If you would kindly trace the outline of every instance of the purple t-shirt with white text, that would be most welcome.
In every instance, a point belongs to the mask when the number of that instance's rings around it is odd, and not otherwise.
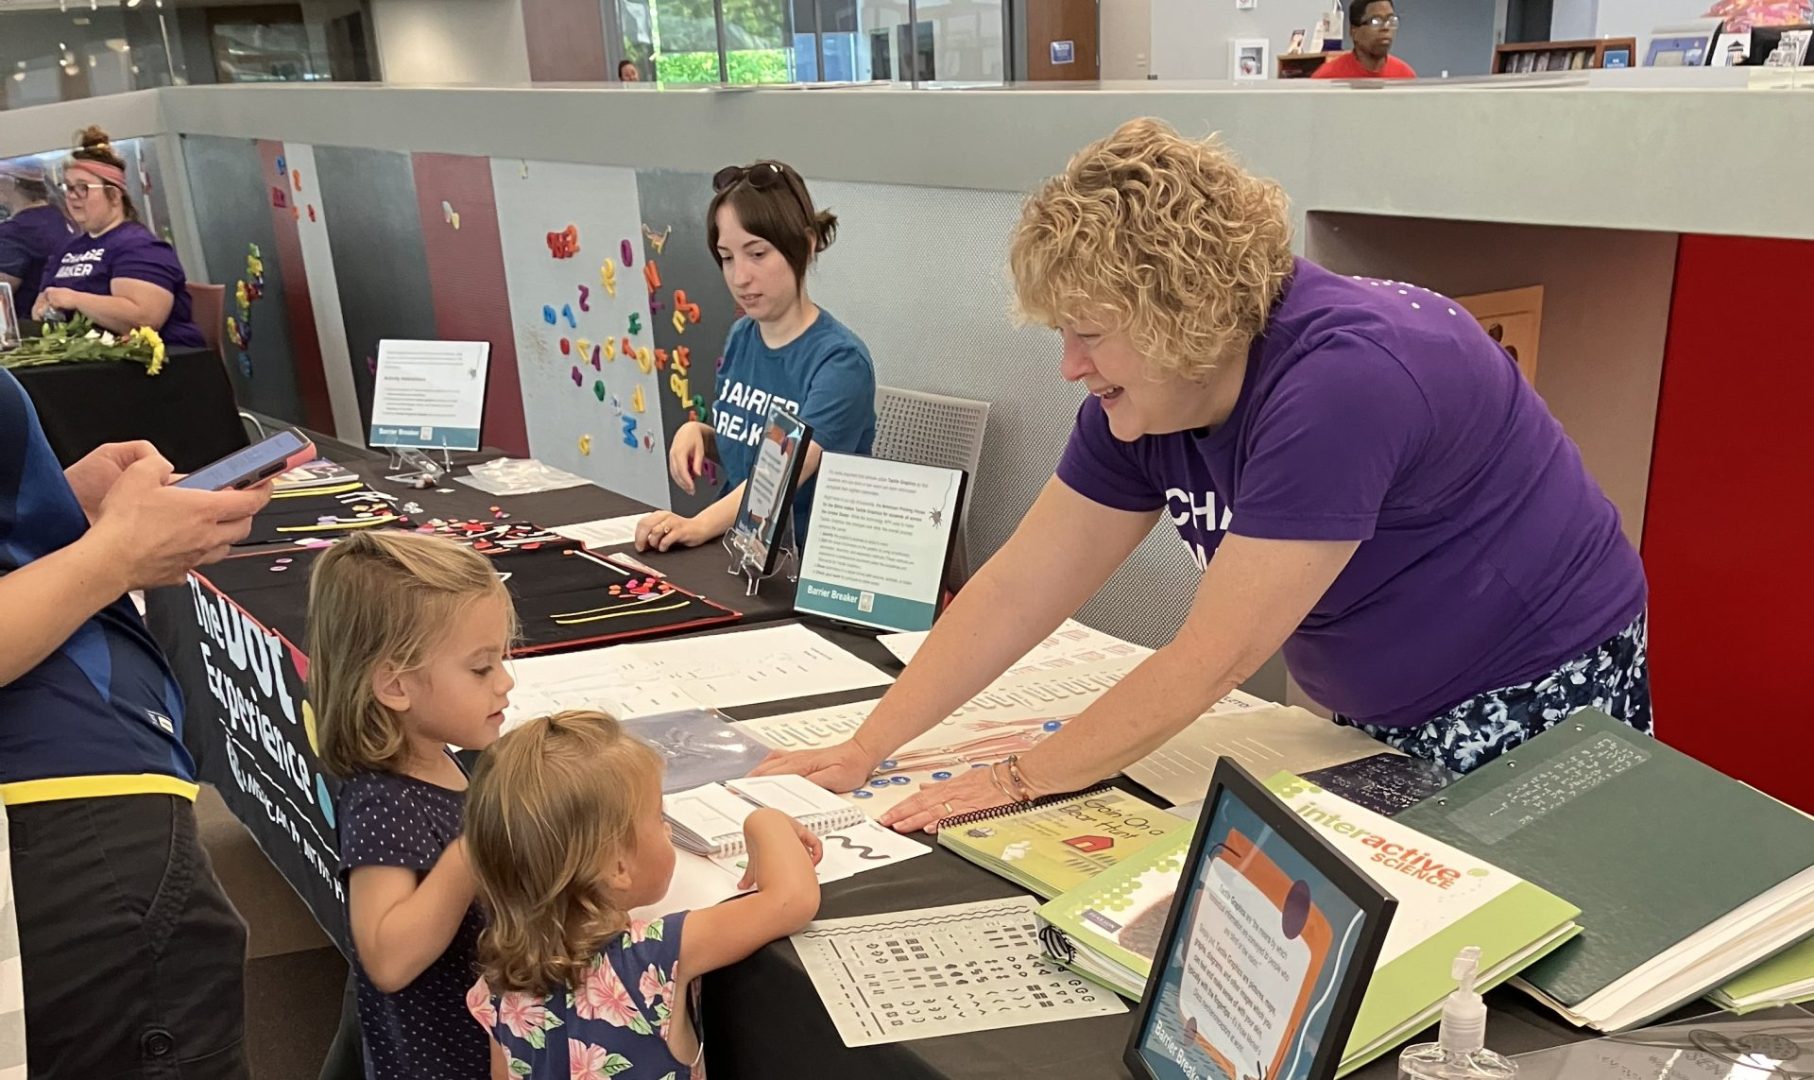
[[[71,235],[71,227],[60,211],[50,206],[36,206],[19,212],[0,224],[0,273],[20,280],[14,291],[15,310],[21,327],[29,320],[39,292],[39,286],[46,264],[51,257],[60,254]]]
[[[42,288],[62,287],[97,295],[111,295],[111,282],[117,278],[143,281],[169,291],[173,297],[172,311],[163,326],[155,328],[169,349],[205,349],[205,341],[193,318],[184,270],[174,249],[139,222],[126,221],[96,238],[79,231],[45,267]]]
[[[1623,630],[1644,608],[1647,586],[1637,553],[1621,532],[1618,513],[1586,471],[1576,447],[1509,357],[1456,302],[1405,283],[1346,278],[1299,259],[1294,274],[1252,350],[1237,405],[1216,428],[1117,441],[1096,398],[1086,400],[1056,473],[1071,489],[1104,506],[1131,511],[1165,510],[1198,563],[1206,566],[1227,531],[1256,539],[1361,540],[1355,555],[1283,647],[1292,675],[1316,701],[1358,722],[1402,726],[1421,724],[1471,696],[1541,677]]]

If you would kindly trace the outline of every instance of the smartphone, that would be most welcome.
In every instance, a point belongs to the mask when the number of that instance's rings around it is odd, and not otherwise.
[[[317,451],[311,440],[292,428],[278,433],[260,442],[222,458],[178,481],[175,486],[212,491],[245,489],[315,459]]]

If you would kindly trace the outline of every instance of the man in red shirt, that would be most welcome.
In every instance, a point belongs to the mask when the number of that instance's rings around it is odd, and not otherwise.
[[[1349,0],[1349,19],[1354,49],[1324,63],[1312,76],[1317,79],[1408,79],[1417,77],[1410,65],[1389,55],[1399,23],[1392,0]]]

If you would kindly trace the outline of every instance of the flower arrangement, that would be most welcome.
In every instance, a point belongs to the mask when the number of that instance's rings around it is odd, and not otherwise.
[[[166,346],[157,332],[149,327],[140,327],[120,336],[95,326],[87,317],[79,314],[66,323],[45,323],[39,337],[25,339],[18,349],[0,355],[0,366],[18,368],[87,361],[123,361],[145,365],[147,375],[159,375],[166,361]]]

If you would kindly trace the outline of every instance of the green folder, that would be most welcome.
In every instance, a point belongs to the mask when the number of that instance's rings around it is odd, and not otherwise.
[[[1693,999],[1806,935],[1814,916],[1814,820],[1596,711],[1587,709],[1401,814],[1396,820],[1496,864],[1581,906],[1583,934],[1522,973],[1519,984],[1574,1023],[1610,1032],[1633,1028]]]
[[[1814,938],[1810,938],[1745,972],[1707,996],[1709,1000],[1729,1011],[1742,1015],[1767,1008],[1814,1001]]]

